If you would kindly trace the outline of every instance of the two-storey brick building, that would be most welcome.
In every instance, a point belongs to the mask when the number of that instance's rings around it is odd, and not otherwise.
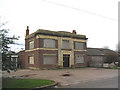
[[[63,31],[53,31],[40,29],[35,32],[31,34],[29,34],[29,27],[27,27],[25,41],[25,51],[23,55],[22,53],[22,65],[23,67],[32,68],[44,68],[61,67],[83,67],[87,65],[86,50],[86,41],[87,39],[85,35],[82,35],[76,34],[76,32],[74,29],[72,33]]]

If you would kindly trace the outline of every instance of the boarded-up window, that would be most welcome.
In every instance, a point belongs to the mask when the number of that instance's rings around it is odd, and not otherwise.
[[[28,60],[29,64],[34,64],[34,55],[29,56],[29,60],[28,58],[29,62]]]
[[[65,49],[69,49],[69,40],[63,40],[62,43],[62,48]]]
[[[56,64],[57,62],[56,56],[44,55],[43,60],[43,64]]]
[[[75,55],[76,59],[76,64],[83,63],[84,63],[84,55],[77,54]]]
[[[34,41],[30,41],[29,44],[29,49],[33,49],[34,47]]]
[[[80,42],[75,42],[75,49],[79,49],[83,50],[84,48],[84,43]]]
[[[55,48],[55,40],[49,39],[44,39],[44,47],[51,48]]]

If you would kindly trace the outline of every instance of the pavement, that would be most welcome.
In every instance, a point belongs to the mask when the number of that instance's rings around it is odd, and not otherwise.
[[[91,81],[95,81],[103,79],[107,79],[115,77],[118,77],[118,70],[112,69],[94,68],[78,68],[76,69],[66,69],[50,70],[36,70],[22,69],[15,72],[11,72],[11,73],[4,72],[2,73],[2,77],[15,77],[24,78],[39,79],[46,79],[53,80],[57,82],[62,86],[71,85],[83,83]],[[64,73],[67,76],[63,76]]]

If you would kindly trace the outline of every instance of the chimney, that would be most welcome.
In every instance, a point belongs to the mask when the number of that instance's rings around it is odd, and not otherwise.
[[[76,30],[74,30],[73,29],[72,34],[76,34]]]
[[[26,36],[29,35],[29,26],[28,27],[27,25]]]

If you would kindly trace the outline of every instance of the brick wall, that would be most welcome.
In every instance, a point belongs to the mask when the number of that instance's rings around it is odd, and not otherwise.
[[[52,67],[57,67],[58,65],[59,64],[53,65],[49,65],[43,64],[43,54],[56,54],[56,59],[58,64],[58,55],[57,57],[58,51],[56,50],[40,50],[39,53],[39,58],[40,64],[40,68],[45,68],[49,67],[47,68]]]
[[[78,67],[83,67],[87,66],[87,58],[86,51],[74,51],[74,61],[75,65],[73,66]],[[76,59],[75,55],[78,54],[84,54],[84,63],[78,64],[76,64]]]
[[[33,38],[25,39],[25,50],[29,50],[29,41],[34,40],[34,48],[36,48],[39,44],[38,44],[38,40],[35,37],[32,37]],[[38,44],[38,45],[37,45]]]
[[[40,64],[39,59],[39,50],[34,50],[36,51],[27,52],[26,51],[24,55],[25,61],[25,67],[34,67],[39,68],[39,62]],[[28,59],[30,55],[34,55],[34,62],[35,60],[34,64],[30,64],[28,63]]]
[[[86,42],[82,42],[84,43],[84,49],[87,49],[87,43]],[[74,50],[75,48],[75,43],[77,42],[74,42]]]
[[[33,51],[25,52],[21,54],[22,60],[22,67],[29,67],[44,68],[49,68],[58,67],[58,64],[54,65],[47,65],[43,64],[43,54],[56,54],[56,59],[58,63],[58,50],[37,50]],[[33,38],[26,39],[25,42],[25,50],[29,50],[29,42],[30,40],[34,40],[34,48],[45,48],[43,47],[44,45],[44,38],[40,38],[32,37]],[[75,62],[75,54],[85,54],[84,57],[84,62],[86,63],[80,64],[76,64],[72,66],[78,67],[82,67],[87,66],[87,60],[86,51],[74,51],[74,64]],[[31,55],[34,54],[34,61],[35,61],[33,65],[31,65],[28,63],[28,59],[29,55]],[[58,40],[55,40],[55,48],[58,48]],[[84,47],[86,50],[86,41]],[[75,47],[75,41],[74,43],[74,49]]]
[[[19,52],[19,58],[21,62],[21,68],[25,67],[25,54],[24,56],[25,52],[24,51],[20,51],[22,52]]]
[[[43,48],[44,46],[44,38],[40,38],[38,39],[39,43],[37,43],[39,48]],[[55,48],[58,48],[58,40],[55,40]]]
[[[43,64],[43,54],[56,54],[56,59],[58,64],[58,55],[57,57],[58,51],[56,50],[34,50],[36,51],[24,52],[24,54],[21,54],[22,58],[22,67],[34,67],[38,68],[51,67],[57,67],[57,63],[56,65],[47,65]],[[28,59],[30,55],[34,55],[34,62],[35,60],[34,64],[30,64],[28,63]]]

